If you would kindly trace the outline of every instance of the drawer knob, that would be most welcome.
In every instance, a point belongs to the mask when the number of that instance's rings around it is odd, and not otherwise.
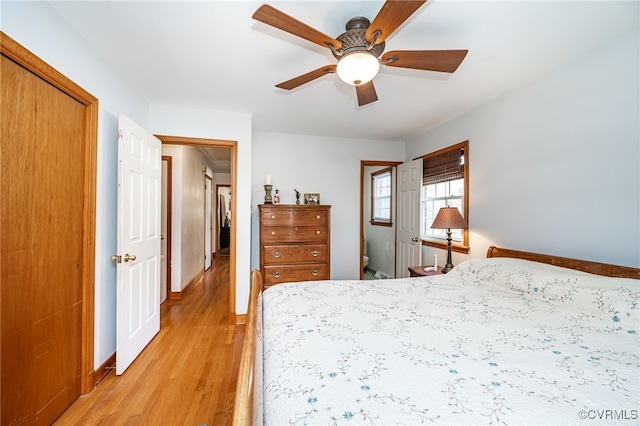
[[[321,216],[319,214],[315,217],[318,219],[320,219]]]
[[[276,271],[275,273],[274,271],[272,275],[276,278],[279,278],[280,276],[280,272]]]
[[[275,231],[273,231],[272,230],[271,235],[275,235]]]
[[[319,273],[317,269],[315,269],[311,271],[311,274],[314,276],[318,276]]]
[[[276,258],[280,258],[281,254],[279,251],[277,251],[273,253],[273,256]]]
[[[297,232],[298,231],[298,227],[295,227],[294,230],[295,231]]]
[[[311,253],[313,257],[317,257],[319,255],[319,251],[315,250],[311,251]]]
[[[272,214],[271,219],[275,219],[275,215],[273,215]]]
[[[315,232],[317,233],[315,234],[320,235],[321,232],[319,230]]]

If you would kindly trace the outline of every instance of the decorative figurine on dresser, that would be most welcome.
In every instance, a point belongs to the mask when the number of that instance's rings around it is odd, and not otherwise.
[[[297,281],[324,280],[330,278],[330,205],[307,205],[267,204],[259,205],[260,235],[260,269],[264,280],[265,288],[275,284]]]

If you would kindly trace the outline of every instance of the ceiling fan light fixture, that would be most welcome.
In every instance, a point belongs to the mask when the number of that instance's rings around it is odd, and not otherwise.
[[[366,51],[349,53],[340,59],[337,65],[337,73],[341,80],[351,85],[357,86],[371,81],[379,71],[380,65],[379,60],[372,54]]]

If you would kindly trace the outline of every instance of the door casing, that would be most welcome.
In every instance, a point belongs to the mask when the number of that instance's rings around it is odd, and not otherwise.
[[[217,147],[228,148],[231,150],[231,188],[237,188],[237,175],[238,141],[229,140],[200,138],[178,136],[160,135],[155,135],[164,144]],[[234,224],[234,220],[235,215],[231,216],[231,240],[229,280],[229,324],[235,324],[237,317],[235,306],[236,302],[236,237],[237,230]],[[237,211],[236,201],[237,197],[232,197],[231,205],[232,211]]]
[[[364,277],[363,264],[363,257],[365,248],[364,245],[364,221],[369,219],[364,217],[365,209],[365,191],[365,167],[370,166],[393,167],[395,172],[396,165],[402,164],[402,162],[394,161],[361,160],[360,187],[360,254],[359,258],[360,265],[359,272],[361,281]],[[395,238],[392,244],[395,245]]]

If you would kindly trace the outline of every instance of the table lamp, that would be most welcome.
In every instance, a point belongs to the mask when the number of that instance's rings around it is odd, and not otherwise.
[[[445,265],[442,269],[442,273],[446,273],[453,268],[451,249],[452,246],[451,241],[451,229],[466,229],[468,226],[465,220],[462,216],[457,208],[448,206],[440,209],[433,222],[431,228],[436,229],[446,229],[447,239],[447,261]]]

